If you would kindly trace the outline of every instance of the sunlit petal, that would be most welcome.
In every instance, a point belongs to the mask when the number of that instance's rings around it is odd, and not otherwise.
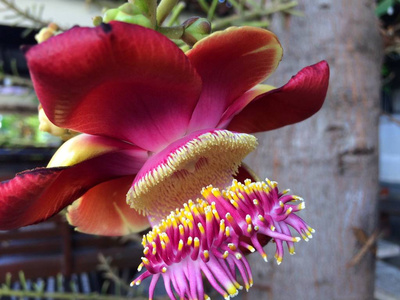
[[[139,26],[118,22],[108,24],[92,28],[76,27],[29,49],[26,54],[30,71],[37,95],[48,117],[55,125],[85,133],[108,136],[131,142],[149,150],[156,150],[185,133],[192,113],[200,94],[201,80],[182,51],[166,37],[152,30]]]
[[[282,49],[280,43],[274,34],[266,30],[252,27],[233,27],[226,30],[215,33],[197,43],[192,50],[186,53],[188,57],[200,75],[203,81],[203,88],[202,93],[191,120],[190,127],[190,131],[201,129],[207,127],[213,127],[217,125],[222,115],[229,105],[237,98],[254,86],[267,78],[277,68],[282,56]]]
[[[127,176],[120,178],[102,183],[92,188],[81,197],[68,207],[67,219],[71,225],[76,226],[76,229],[82,232],[93,234],[111,236],[119,236],[129,234],[129,233],[142,231],[150,226],[147,217],[141,215],[135,210],[131,208],[126,202],[126,194],[130,187],[135,176]]]
[[[280,88],[271,91],[258,96],[252,101],[246,105],[235,103],[235,109],[237,113],[226,126],[229,130],[251,133],[271,130],[302,121],[308,118],[317,112],[322,106],[327,92],[329,80],[329,65],[324,61],[317,64],[304,68],[285,85]],[[249,99],[238,99],[247,101]],[[244,108],[239,112],[240,107]]]

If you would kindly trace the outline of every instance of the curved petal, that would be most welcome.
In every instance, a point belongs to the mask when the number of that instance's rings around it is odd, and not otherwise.
[[[148,219],[144,216],[139,214],[136,210],[131,208],[126,202],[126,195],[135,177],[136,176],[127,176],[102,183],[92,188],[81,197],[68,207],[67,219],[71,225],[75,226],[78,231],[92,234],[112,236],[119,236],[144,230],[150,226]]]
[[[105,137],[85,134],[81,134],[72,138],[63,144],[55,153],[47,166],[48,168],[53,167],[71,166],[94,157],[110,152],[117,151],[125,149],[130,150],[136,149],[138,153],[147,151],[138,148],[127,143],[117,140]]]
[[[217,127],[220,128],[225,128],[234,116],[240,111],[250,102],[260,95],[268,92],[276,88],[270,85],[259,84],[254,87],[246,92],[232,103],[224,113],[222,116],[220,121]]]
[[[329,80],[329,67],[327,62],[323,61],[314,65],[304,68],[285,85],[280,88],[271,91],[260,95],[248,103],[246,103],[249,99],[241,98],[237,99],[245,101],[242,103],[233,103],[236,115],[232,112],[233,116],[231,120],[224,120],[228,124],[223,126],[229,130],[248,133],[252,133],[271,130],[302,121],[313,115],[321,108],[326,96]]]
[[[90,134],[108,136],[131,142],[143,148],[154,151],[184,134],[201,90],[201,79],[184,54],[172,41],[155,31],[140,26],[119,22],[113,22],[93,28],[76,27],[28,50],[26,55],[35,89],[47,116],[55,125]]]
[[[71,203],[91,188],[102,182],[106,181],[122,176],[136,174],[147,158],[147,152],[141,149],[132,148],[134,149],[116,151],[103,154],[77,164],[71,167],[49,168],[39,168],[23,172],[18,174],[11,180],[0,183],[0,230],[5,230],[17,228],[39,222],[47,219],[52,216]]]
[[[215,127],[218,123],[223,113],[231,103],[245,92],[268,77],[277,68],[282,56],[282,49],[278,40],[274,34],[266,30],[252,27],[234,27],[223,31],[215,33],[197,43],[187,54],[188,57],[200,75],[203,81],[203,90],[191,120],[189,129],[192,131],[205,128]]]

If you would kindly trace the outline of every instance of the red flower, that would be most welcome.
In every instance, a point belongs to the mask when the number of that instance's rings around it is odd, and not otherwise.
[[[185,54],[170,40],[157,32],[140,26],[116,22],[92,28],[74,28],[27,50],[26,54],[36,92],[47,117],[57,126],[84,133],[67,141],[56,153],[47,168],[38,168],[17,174],[15,178],[0,184],[0,230],[11,229],[43,221],[69,205],[67,219],[82,232],[105,235],[123,235],[155,225],[189,200],[200,196],[201,189],[211,184],[221,190],[227,187],[233,178],[254,177],[246,167],[240,165],[243,158],[257,146],[256,138],[247,133],[266,131],[302,121],[317,112],[322,106],[328,88],[329,68],[325,61],[303,69],[284,86],[276,89],[270,86],[260,84],[275,70],[282,57],[282,49],[275,35],[266,30],[249,27],[232,28],[212,34],[199,42]],[[260,229],[260,233],[292,243],[286,222],[302,234],[309,234],[310,228],[298,217],[288,217],[291,211],[304,207],[285,205],[291,199],[276,190],[272,196],[265,194],[265,217],[266,228]],[[236,232],[229,239],[252,250],[251,245],[239,240],[245,229],[238,227],[252,224],[244,213],[238,212],[240,224],[231,228]],[[248,282],[251,278],[246,264],[229,258],[228,266],[220,265],[226,270],[240,269]],[[234,275],[227,271],[224,289],[232,295],[236,291]],[[184,296],[202,295],[202,292],[180,290],[178,284],[174,289]],[[277,260],[282,258],[282,242],[277,242]],[[253,234],[248,236],[252,245],[262,251]],[[203,221],[213,204],[209,207],[196,217]],[[217,221],[204,230],[217,230],[220,225]],[[189,247],[184,254],[197,257],[195,251]],[[231,242],[217,241],[225,249]],[[251,217],[255,220],[258,210],[254,207]],[[208,261],[207,254],[203,252],[202,261]],[[221,259],[213,253],[212,260]],[[179,238],[173,241],[179,248]],[[276,234],[274,225],[280,224]],[[203,242],[199,247],[210,244]]]

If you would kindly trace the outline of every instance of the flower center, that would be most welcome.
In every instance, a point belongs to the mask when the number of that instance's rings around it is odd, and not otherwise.
[[[194,199],[198,197],[202,188],[211,184],[216,187],[223,188],[229,184],[245,156],[256,148],[257,142],[255,136],[239,133],[235,133],[225,130],[214,130],[212,131],[192,134],[172,144],[167,148],[151,157],[136,177],[135,181],[127,196],[127,202],[135,209],[142,213],[151,217],[149,221],[155,224],[189,199]]]
[[[237,280],[237,273],[240,274],[246,290],[252,286],[252,278],[251,269],[242,250],[247,250],[251,252],[258,251],[266,261],[266,255],[256,236],[266,236],[274,239],[276,247],[275,257],[279,265],[282,261],[283,255],[283,243],[287,244],[290,254],[294,254],[294,242],[300,241],[300,237],[293,237],[290,231],[289,226],[294,228],[305,240],[312,237],[313,229],[294,213],[305,208],[302,198],[288,194],[288,190],[279,193],[276,182],[266,180],[266,182],[252,182],[248,180],[243,184],[233,180],[231,186],[222,191],[210,185],[202,190],[202,198],[198,198],[195,202],[191,200],[184,204],[182,208],[171,213],[148,233],[143,238],[144,254],[139,270],[144,267],[148,269],[131,283],[139,285],[144,278],[153,277],[150,286],[150,298],[152,298],[155,286],[160,277],[163,277],[166,290],[171,299],[175,299],[175,293],[182,299],[206,299],[203,288],[203,275],[220,294],[227,299],[231,296],[235,296],[242,287]]]

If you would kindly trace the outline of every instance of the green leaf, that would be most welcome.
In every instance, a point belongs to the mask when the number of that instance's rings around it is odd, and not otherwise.
[[[393,6],[395,1],[393,0],[384,0],[379,3],[378,4],[375,10],[375,14],[379,17],[383,16],[383,15],[387,14],[388,9]]]

